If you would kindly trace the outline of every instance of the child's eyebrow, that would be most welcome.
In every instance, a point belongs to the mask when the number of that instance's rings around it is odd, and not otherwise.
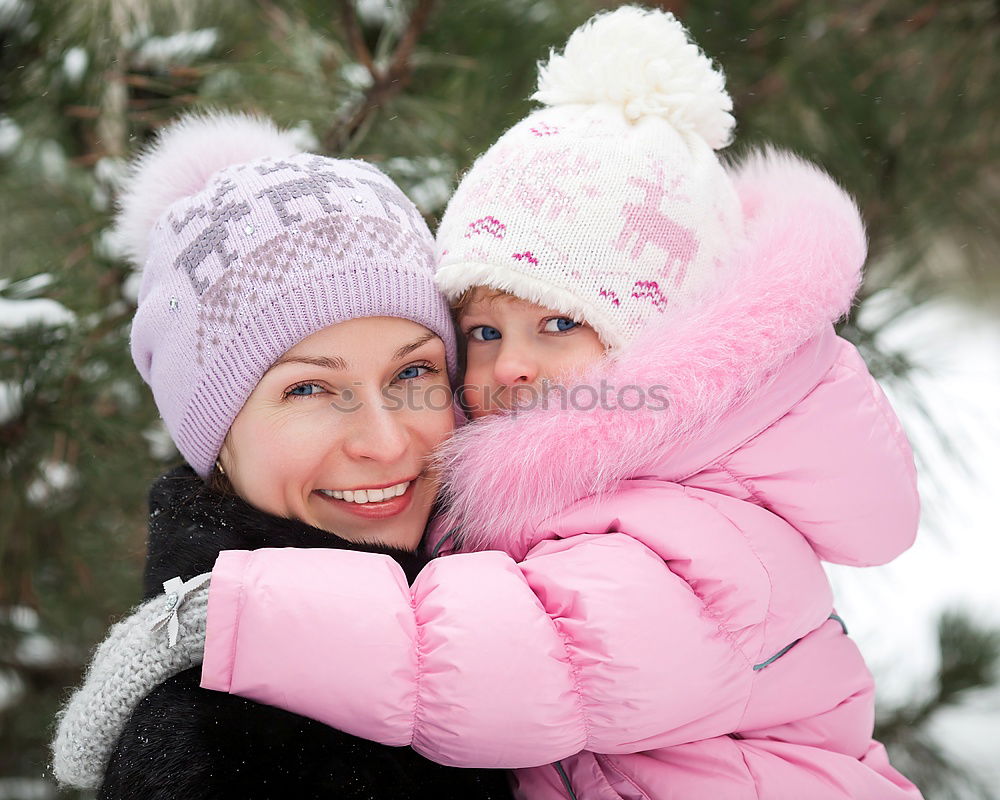
[[[462,306],[459,313],[466,313],[490,311],[502,304],[501,301],[509,301],[513,299],[516,303],[521,301],[502,295],[494,295],[477,299]]]

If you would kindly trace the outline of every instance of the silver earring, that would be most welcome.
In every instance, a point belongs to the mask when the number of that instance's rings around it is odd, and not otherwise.
[[[219,459],[216,459],[215,466],[219,473],[224,476],[227,475]]]

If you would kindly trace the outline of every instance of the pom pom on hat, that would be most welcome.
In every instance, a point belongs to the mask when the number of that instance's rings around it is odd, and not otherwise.
[[[744,237],[742,205],[716,151],[728,143],[735,126],[723,75],[689,38],[685,29],[671,14],[629,6],[598,15],[573,32],[561,54],[554,53],[541,68],[536,98],[545,104],[509,129],[468,171],[453,196],[438,228],[439,263],[436,277],[439,288],[452,300],[474,285],[491,286],[589,324],[611,351],[623,347],[659,315],[684,313],[730,280],[734,252]]]
[[[604,103],[618,106],[631,123],[648,116],[658,116],[668,120],[679,130],[696,133],[714,150],[730,144],[735,121],[731,113],[733,103],[725,88],[725,77],[689,38],[686,29],[671,13],[624,5],[613,12],[598,14],[572,33],[561,55],[552,51],[548,62],[539,66],[538,89],[532,97],[548,106]]]
[[[205,187],[213,174],[226,167],[266,157],[280,158],[301,152],[296,132],[280,130],[271,120],[243,113],[211,112],[187,115],[160,131],[155,141],[134,163],[118,202],[119,210],[115,232],[129,257],[137,267],[142,267],[147,259],[150,233],[158,218],[176,201],[194,195]]]

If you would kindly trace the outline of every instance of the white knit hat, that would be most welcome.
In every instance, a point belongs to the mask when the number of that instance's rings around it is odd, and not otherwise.
[[[743,231],[740,204],[728,176],[713,151],[729,144],[734,123],[723,76],[689,38],[686,29],[669,13],[626,6],[594,17],[572,34],[562,55],[551,53],[548,63],[540,66],[538,90],[533,97],[546,105],[512,127],[470,168],[450,202],[438,231],[438,285],[451,301],[473,286],[490,286],[591,324],[608,347],[621,348],[653,317],[688,306],[701,291],[717,286]]]

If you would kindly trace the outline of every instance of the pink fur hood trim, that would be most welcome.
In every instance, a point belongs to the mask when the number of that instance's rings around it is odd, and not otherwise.
[[[501,547],[579,498],[608,491],[620,480],[644,474],[673,449],[707,433],[722,416],[739,407],[770,382],[795,351],[845,315],[860,284],[867,246],[861,215],[851,197],[819,168],[788,153],[769,150],[754,154],[729,170],[745,217],[745,239],[733,257],[730,283],[696,308],[662,316],[614,356],[573,381],[598,387],[602,380],[613,386],[668,387],[669,404],[666,410],[602,408],[586,411],[560,408],[559,404],[482,420],[461,429],[439,452],[446,512],[440,531],[458,528],[463,550]]]

